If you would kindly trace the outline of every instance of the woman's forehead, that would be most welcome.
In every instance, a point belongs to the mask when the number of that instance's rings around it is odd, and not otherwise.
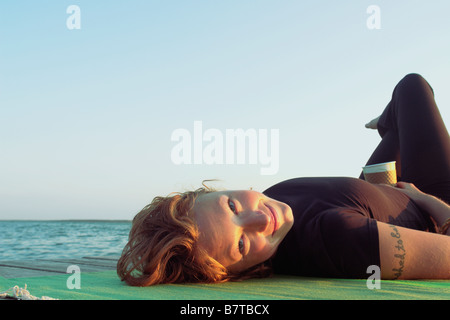
[[[223,264],[227,264],[232,252],[234,234],[234,230],[232,222],[229,218],[230,213],[227,210],[227,195],[228,191],[223,192],[215,192],[202,195],[198,197],[194,207],[194,218],[198,227],[200,236],[199,241],[200,245],[204,247],[211,256]]]
[[[203,211],[205,210],[212,211],[219,208],[220,206],[220,198],[222,198],[225,196],[224,192],[220,191],[216,191],[212,192],[201,194],[196,198],[194,205],[194,211]]]

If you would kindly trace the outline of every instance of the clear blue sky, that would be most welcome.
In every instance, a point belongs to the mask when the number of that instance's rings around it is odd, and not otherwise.
[[[421,73],[433,86],[444,121],[450,124],[450,24],[448,17],[450,2],[446,0],[346,1],[255,0],[91,1],[42,1],[4,0],[0,5],[0,219],[130,219],[155,196],[199,187],[203,179],[222,179],[215,187],[231,189],[252,187],[260,191],[281,180],[301,176],[356,176],[379,141],[378,133],[363,128],[365,123],[379,114],[388,102],[395,84],[407,73]],[[279,171],[273,175],[260,175],[260,164],[174,165],[170,152],[176,144],[170,138],[175,129],[184,128],[193,133],[194,121],[202,121],[203,129],[256,129],[279,130]],[[68,29],[65,22],[71,15],[65,11],[71,4],[80,7],[81,29]],[[371,4],[381,8],[380,29],[368,29],[366,22],[370,15],[365,11]]]

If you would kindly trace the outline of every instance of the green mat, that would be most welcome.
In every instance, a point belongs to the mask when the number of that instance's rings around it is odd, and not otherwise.
[[[302,277],[276,276],[270,278],[249,280],[241,282],[233,282],[221,284],[201,284],[161,285],[149,287],[131,287],[121,282],[114,271],[107,271],[103,272],[81,273],[80,289],[67,289],[67,280],[70,275],[64,275],[8,279],[0,277],[0,293],[16,285],[23,288],[27,285],[27,289],[31,295],[38,297],[45,296],[57,299],[68,300],[108,300],[112,299],[129,300],[145,299],[150,300],[250,300],[286,300],[299,299],[310,300],[315,299],[350,300],[391,300],[400,299],[437,300],[450,300],[450,280],[418,281],[381,281],[381,288],[369,290],[365,280],[313,278]]]

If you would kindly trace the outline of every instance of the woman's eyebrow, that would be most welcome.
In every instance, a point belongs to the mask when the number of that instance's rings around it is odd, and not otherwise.
[[[228,212],[229,208],[228,207],[228,198],[230,198],[226,195],[222,195],[220,196],[219,196],[217,201],[216,204],[217,207],[216,212],[222,210],[224,210],[224,212]]]

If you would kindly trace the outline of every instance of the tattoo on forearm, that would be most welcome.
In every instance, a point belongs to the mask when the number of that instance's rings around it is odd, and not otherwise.
[[[394,275],[395,276],[394,280],[399,278],[402,275],[404,267],[405,259],[406,252],[400,234],[398,230],[394,225],[390,225],[394,232],[391,232],[391,236],[396,239],[397,239],[397,245],[394,247],[397,249],[398,253],[394,254],[394,258],[397,258],[399,261],[399,268],[395,268],[391,269],[395,272]]]

